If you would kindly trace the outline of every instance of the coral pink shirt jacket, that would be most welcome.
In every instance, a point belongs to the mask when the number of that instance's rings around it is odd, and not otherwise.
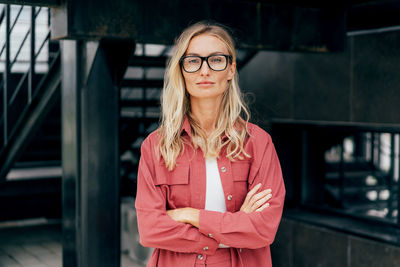
[[[172,171],[168,171],[162,160],[159,160],[155,150],[159,142],[157,130],[150,134],[144,141],[141,148],[141,157],[139,165],[136,205],[140,242],[143,246],[156,248],[153,253],[148,263],[149,267],[157,266],[166,267],[185,266],[194,266],[202,262],[210,263],[222,254],[230,255],[231,266],[256,267],[272,267],[269,245],[273,242],[281,218],[285,194],[285,189],[279,161],[273,144],[270,135],[256,125],[249,123],[248,127],[250,135],[245,144],[245,149],[252,157],[232,162],[226,157],[224,148],[217,159],[221,180],[225,197],[226,213],[205,210],[206,174],[205,158],[200,147],[195,151],[189,144],[185,144],[185,150],[177,159],[176,167]],[[260,212],[246,213],[239,210],[248,191],[259,183],[263,183],[260,191],[269,188],[273,189],[269,207]],[[172,220],[167,214],[166,210],[179,208],[192,207],[200,210],[199,228]],[[180,133],[190,142],[191,132],[187,117]],[[230,248],[218,248],[220,243],[230,246]]]

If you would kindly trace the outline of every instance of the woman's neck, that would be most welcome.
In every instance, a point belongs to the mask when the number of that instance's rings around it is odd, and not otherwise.
[[[201,98],[191,98],[191,115],[195,121],[199,124],[201,128],[206,134],[208,136],[214,131],[218,118],[219,111],[222,99],[222,98],[205,99]]]

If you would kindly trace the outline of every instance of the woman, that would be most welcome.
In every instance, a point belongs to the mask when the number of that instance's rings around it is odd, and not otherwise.
[[[234,43],[224,26],[200,22],[187,28],[176,41],[174,51],[166,69],[164,86],[162,96],[162,122],[158,130],[150,134],[142,144],[138,175],[138,185],[136,203],[140,241],[143,246],[155,248],[147,266],[225,266],[272,266],[269,245],[273,242],[281,217],[285,192],[280,166],[271,138],[264,130],[248,122],[248,112],[243,102],[238,83]]]

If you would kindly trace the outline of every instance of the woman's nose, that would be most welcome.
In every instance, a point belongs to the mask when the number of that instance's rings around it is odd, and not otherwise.
[[[203,75],[208,75],[210,72],[211,71],[206,61],[204,61],[203,60],[202,65],[200,69],[200,74]]]

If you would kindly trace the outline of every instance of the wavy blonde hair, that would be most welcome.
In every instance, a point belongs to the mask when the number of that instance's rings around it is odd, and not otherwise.
[[[176,39],[172,55],[168,62],[164,77],[164,82],[161,100],[161,107],[162,115],[161,124],[158,131],[160,140],[159,149],[164,160],[166,166],[169,170],[173,170],[176,164],[176,160],[180,153],[184,153],[184,145],[185,141],[180,135],[185,117],[187,116],[191,125],[192,143],[195,148],[201,147],[206,158],[218,156],[222,148],[226,146],[227,157],[232,161],[246,157],[250,157],[244,149],[244,143],[248,134],[247,123],[250,117],[249,111],[246,106],[238,84],[238,75],[236,71],[232,80],[228,81],[228,88],[224,92],[219,112],[219,118],[214,131],[207,137],[205,133],[191,115],[190,106],[190,96],[186,90],[185,84],[180,65],[180,59],[185,53],[192,38],[204,34],[215,36],[225,44],[229,53],[232,57],[232,62],[236,62],[236,56],[234,43],[232,38],[225,27],[215,23],[199,22],[184,30],[180,36]],[[227,138],[223,139],[224,134]]]

